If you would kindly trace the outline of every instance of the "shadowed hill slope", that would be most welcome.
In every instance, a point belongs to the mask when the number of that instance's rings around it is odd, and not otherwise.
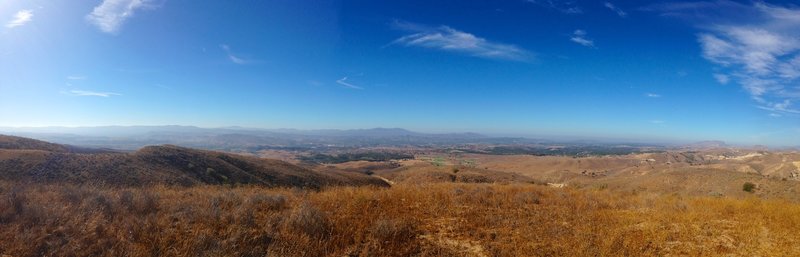
[[[21,137],[2,135],[0,135],[0,149],[7,149],[30,150],[39,150],[55,152],[68,152],[70,148],[64,145],[56,144],[38,140]]]
[[[331,171],[321,172],[293,165],[282,161],[263,159],[219,152],[199,150],[168,145],[145,147],[133,153],[106,152],[90,153],[71,151],[72,147],[23,138],[3,137],[0,147],[0,180],[29,182],[95,184],[113,186],[168,185],[258,185],[272,187],[297,187],[318,188],[335,185],[368,185],[387,186],[382,180],[361,174],[343,171]]]
[[[89,148],[58,144],[22,137],[4,135],[0,135],[0,149],[29,150],[37,150],[53,152],[59,152],[66,153],[64,152],[77,153],[114,153],[120,151],[101,148]]]

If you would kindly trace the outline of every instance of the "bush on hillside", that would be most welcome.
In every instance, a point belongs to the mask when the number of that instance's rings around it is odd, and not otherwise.
[[[757,186],[753,183],[749,182],[745,182],[743,185],[742,190],[748,192],[753,193],[755,191],[756,187]]]

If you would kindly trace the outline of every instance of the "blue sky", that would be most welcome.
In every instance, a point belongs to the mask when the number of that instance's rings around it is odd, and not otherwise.
[[[426,132],[451,132],[470,131],[498,135],[617,138],[663,141],[723,140],[738,144],[800,145],[800,7],[789,3],[736,1],[691,2],[514,0],[504,1],[199,1],[177,0],[34,1],[0,1],[0,126],[193,125],[208,127],[235,126],[270,128],[344,128],[399,127]]]

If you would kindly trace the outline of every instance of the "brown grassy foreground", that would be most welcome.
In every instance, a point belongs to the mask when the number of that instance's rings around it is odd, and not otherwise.
[[[684,255],[693,256],[800,256],[800,204],[777,200],[713,198],[597,190],[558,189],[532,185],[491,185],[446,183],[419,185],[398,185],[391,188],[343,187],[314,191],[244,187],[203,186],[187,188],[157,187],[120,189],[89,188],[66,185],[17,185],[0,182],[0,255],[23,256],[302,256],[654,256]]]

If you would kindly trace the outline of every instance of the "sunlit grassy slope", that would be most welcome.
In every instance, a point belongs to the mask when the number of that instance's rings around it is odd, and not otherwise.
[[[454,256],[800,256],[800,205],[787,201],[746,198],[685,197],[676,195],[587,189],[553,188],[528,184],[509,185],[440,183],[417,185],[396,185],[391,188],[363,187],[337,187],[314,191],[249,187],[232,188],[223,186],[114,188],[80,187],[69,185],[27,185],[0,183],[0,253],[15,256],[262,256]]]

